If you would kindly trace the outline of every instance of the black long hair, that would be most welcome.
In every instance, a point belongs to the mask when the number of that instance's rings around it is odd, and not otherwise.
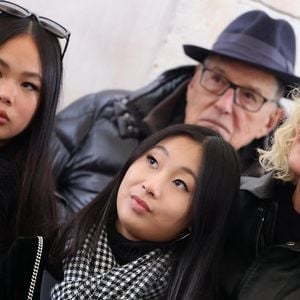
[[[194,193],[190,210],[192,230],[190,236],[178,244],[174,252],[175,259],[167,293],[166,299],[215,299],[218,281],[217,277],[219,265],[219,260],[230,222],[239,186],[239,180],[240,176],[238,158],[236,153],[232,146],[224,140],[220,135],[209,129],[195,125],[178,124],[170,126],[150,136],[139,145],[132,154],[120,172],[110,184],[91,202],[76,215],[62,230],[51,251],[51,257],[53,264],[69,259],[74,256],[77,250],[83,243],[91,227],[96,224],[96,232],[95,236],[99,236],[102,228],[116,211],[116,196],[122,180],[131,164],[163,139],[172,136],[186,136],[191,138],[202,145],[202,157],[196,184],[196,189]],[[96,247],[96,240],[91,249]]]
[[[10,141],[7,146],[13,152],[12,157],[16,160],[20,170],[20,176],[19,197],[17,205],[16,227],[15,231],[16,235],[34,235],[38,234],[43,235],[48,234],[56,226],[57,218],[56,202],[54,196],[54,180],[52,174],[49,153],[49,143],[53,126],[60,92],[62,73],[61,48],[57,38],[52,34],[46,30],[34,18],[23,18],[15,17],[5,13],[0,13],[0,45],[17,36],[26,35],[30,36],[33,40],[37,47],[42,69],[42,79],[39,103],[36,111],[28,127],[21,133]]]

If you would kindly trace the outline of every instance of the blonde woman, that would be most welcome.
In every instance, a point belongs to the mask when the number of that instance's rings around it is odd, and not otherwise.
[[[226,293],[230,299],[265,299],[300,299],[300,185],[299,181],[300,173],[300,99],[295,98],[295,105],[290,116],[277,130],[271,143],[269,150],[259,150],[259,159],[261,164],[268,173],[260,178],[246,177],[242,178],[240,197],[240,218],[232,240],[229,244],[225,260],[224,277],[224,286]]]

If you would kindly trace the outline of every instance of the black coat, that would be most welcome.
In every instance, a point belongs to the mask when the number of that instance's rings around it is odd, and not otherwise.
[[[242,182],[239,201],[240,207],[239,219],[236,226],[231,232],[231,236],[228,242],[223,263],[222,283],[224,290],[224,299],[257,300],[281,299],[288,300],[293,300],[300,299],[300,240],[290,240],[290,237],[281,234],[281,241],[277,243],[276,238],[278,235],[279,207],[277,199],[281,197],[285,201],[291,201],[294,188],[293,184],[286,183],[273,179],[271,174],[267,174],[260,178],[242,178]],[[291,226],[287,231],[292,230]]]
[[[52,238],[41,238],[43,242],[42,250],[40,257],[38,254],[38,237],[18,237],[14,242],[7,255],[0,266],[0,280],[1,284],[0,289],[0,299],[19,300],[27,300],[30,284],[34,287],[32,290],[33,300],[49,300],[50,292],[55,283],[62,280],[62,270],[55,269],[53,266],[49,266],[49,250],[52,242]],[[33,277],[35,263],[37,267]]]
[[[59,192],[69,204],[69,208],[72,212],[76,212],[92,200],[106,185],[121,168],[134,148],[150,133],[175,123],[182,123],[184,120],[186,88],[194,73],[194,66],[185,66],[165,72],[150,84],[136,91],[113,90],[101,92],[83,97],[58,114],[56,122],[55,134],[53,138],[54,158],[54,170]],[[255,150],[257,146],[262,146],[262,140],[257,140],[239,151],[242,163],[242,170],[244,174],[256,176],[261,173],[257,163]]]
[[[0,156],[0,266],[2,258],[7,252],[14,240],[16,235],[15,230],[15,224],[19,191],[20,172],[15,162],[9,158],[6,154],[1,151]]]

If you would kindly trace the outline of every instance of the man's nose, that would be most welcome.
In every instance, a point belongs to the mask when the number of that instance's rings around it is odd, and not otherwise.
[[[223,114],[231,114],[233,110],[234,100],[235,95],[235,91],[233,88],[229,88],[225,93],[219,96],[218,95],[218,99],[215,103],[215,107]]]

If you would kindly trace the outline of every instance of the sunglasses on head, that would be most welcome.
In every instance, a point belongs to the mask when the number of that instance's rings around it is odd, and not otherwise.
[[[62,52],[62,58],[63,58],[67,48],[69,41],[70,36],[70,32],[64,27],[56,22],[48,18],[36,15],[25,8],[18,5],[14,3],[6,1],[0,1],[0,12],[1,12],[14,16],[22,18],[34,17],[43,28],[53,34],[58,38],[66,39],[66,42],[64,48]]]

